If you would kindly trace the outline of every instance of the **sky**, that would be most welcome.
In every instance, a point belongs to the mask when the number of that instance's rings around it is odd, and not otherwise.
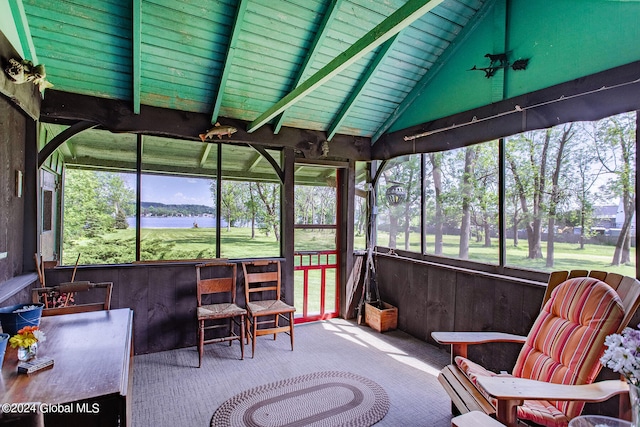
[[[210,184],[213,180],[187,177],[176,177],[157,175],[143,175],[141,186],[141,202],[157,202],[165,204],[190,204],[203,205],[213,207],[214,204],[210,190]],[[135,174],[127,174],[125,180],[131,189],[135,190],[136,186],[135,178]]]

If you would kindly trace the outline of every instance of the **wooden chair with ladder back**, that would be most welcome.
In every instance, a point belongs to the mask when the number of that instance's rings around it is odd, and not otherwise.
[[[433,332],[432,336],[437,343],[451,345],[452,364],[442,370],[438,379],[451,398],[452,408],[462,413],[480,411],[495,417],[499,421],[508,426],[520,425],[567,426],[569,421],[580,414],[586,402],[601,402],[615,395],[628,393],[628,386],[623,380],[594,381],[602,366],[599,360],[604,351],[604,341],[607,335],[621,332],[628,324],[640,304],[640,282],[635,278],[598,271],[575,270],[551,273],[543,302],[543,306],[527,337],[497,332]],[[466,358],[468,346],[490,342],[510,342],[523,344],[512,373],[493,373]],[[621,395],[619,416],[627,418],[629,413],[629,398]]]
[[[245,285],[245,297],[247,309],[247,337],[252,343],[252,358],[255,352],[256,337],[273,334],[275,340],[278,333],[289,333],[292,351],[294,347],[294,316],[295,308],[281,300],[281,266],[280,261],[266,261],[242,262]],[[288,324],[280,327],[279,319],[285,320]]]
[[[201,367],[205,344],[228,341],[230,346],[236,340],[240,341],[241,359],[244,359],[245,325],[246,310],[236,304],[236,291],[237,267],[236,263],[220,262],[210,262],[196,265],[197,291],[198,348],[199,358],[198,367]],[[228,328],[227,335],[207,338],[204,333],[209,330],[220,330]],[[228,322],[221,322],[221,320],[228,320]]]

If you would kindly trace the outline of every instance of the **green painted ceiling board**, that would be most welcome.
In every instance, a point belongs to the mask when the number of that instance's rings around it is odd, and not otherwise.
[[[221,107],[222,100],[227,80],[229,76],[230,70],[239,36],[240,31],[246,10],[248,0],[241,0],[237,6],[233,27],[230,35],[229,46],[225,57],[222,75],[213,102],[213,107],[211,121],[212,125],[217,122]]]
[[[411,0],[353,45],[340,56],[336,58],[282,99],[250,124],[248,131],[252,132],[292,105],[308,93],[312,91],[372,50],[409,25],[425,13],[437,5],[440,1],[434,0],[425,2],[416,0]]]
[[[39,63],[33,42],[26,14],[21,0],[9,0],[9,4],[15,25],[16,30],[20,41],[20,46],[25,58],[30,60],[35,64]]]
[[[132,60],[133,64],[132,77],[133,83],[132,87],[133,95],[133,108],[134,114],[140,114],[140,101],[141,79],[141,31],[142,21],[141,17],[142,11],[142,0],[132,0],[132,14],[133,18],[132,27],[133,28],[132,35]]]
[[[326,9],[323,12],[321,21],[315,33],[315,37],[311,43],[301,65],[298,68],[297,74],[293,82],[289,87],[290,90],[298,86],[302,80],[310,74],[311,64],[315,61],[319,48],[325,40],[329,24],[334,20],[341,1],[342,0],[332,0],[328,2]],[[280,130],[285,120],[288,111],[284,110],[274,124],[274,133],[278,133]]]
[[[463,46],[475,37],[481,33],[477,28],[483,26],[484,22],[488,16],[493,16],[493,0],[484,3],[480,9],[476,12],[476,16],[471,20],[451,43],[436,63],[420,80],[409,95],[399,104],[393,114],[389,116],[385,122],[376,130],[372,136],[372,143],[376,142],[384,132],[398,128],[402,128],[401,125],[395,126],[397,121],[404,119],[406,111],[408,116],[423,115],[423,109],[422,105],[414,105],[419,101],[423,101],[419,97],[426,98],[424,94],[430,86],[440,87],[432,82],[441,75],[446,75],[449,61],[453,58],[458,56],[458,53]],[[452,92],[459,96],[463,96],[466,92],[466,88],[455,88],[448,87],[449,92],[437,94],[446,100],[450,98]],[[438,100],[438,96],[428,99],[432,103],[428,105],[439,107]],[[472,90],[477,90],[477,86],[473,86]],[[469,70],[470,66],[464,70]]]
[[[385,42],[378,51],[366,71],[361,77],[358,84],[351,93],[343,105],[337,116],[331,123],[327,131],[327,139],[329,142],[333,138],[340,127],[345,121],[349,113],[354,107],[356,102],[363,92],[365,87],[372,77],[377,71],[379,66],[389,53],[398,39],[398,34],[397,34]]]

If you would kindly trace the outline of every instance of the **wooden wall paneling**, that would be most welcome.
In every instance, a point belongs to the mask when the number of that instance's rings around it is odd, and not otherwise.
[[[176,291],[176,280],[180,269],[184,270],[184,267],[168,266],[161,268],[154,266],[147,267],[148,274],[147,311],[140,314],[147,317],[147,352],[155,352],[170,347],[177,347],[179,331],[184,331],[183,318],[177,319],[176,306],[182,302]]]
[[[435,344],[431,336],[431,332],[436,331],[453,331],[455,327],[455,310],[457,290],[456,281],[457,274],[453,270],[439,269],[434,269],[421,266],[422,276],[427,278],[427,314],[426,331],[424,332],[428,341]]]
[[[430,318],[429,311],[429,273],[428,269],[422,268],[412,268],[405,262],[402,266],[404,270],[408,272],[407,276],[410,277],[405,286],[405,300],[409,302],[408,308],[404,308],[404,305],[399,303],[398,306],[403,306],[403,312],[398,311],[400,318],[404,321],[399,325],[401,329],[423,340],[427,340],[429,333]],[[425,336],[425,324],[427,327]]]
[[[403,312],[398,311],[398,328],[404,330],[408,330],[408,320],[415,311],[416,306],[421,304],[413,299],[411,289],[415,282],[413,275],[413,269],[406,268],[406,262],[396,262],[388,257],[376,257],[376,270],[377,274],[384,273],[383,282],[388,285],[383,288],[379,285],[381,300],[396,307],[403,306]],[[422,297],[423,302],[426,302],[426,298]],[[381,281],[376,277],[377,283]],[[375,298],[374,294],[371,298]]]
[[[542,307],[542,302],[545,291],[545,287],[527,286],[522,286],[523,300],[522,310],[520,314],[521,330],[515,333],[527,335],[530,330]]]
[[[0,252],[2,256],[0,260],[0,282],[10,279],[25,272],[23,266],[23,235],[25,227],[24,207],[26,198],[24,188],[22,197],[18,198],[15,193],[16,187],[16,172],[20,170],[25,178],[25,157],[26,119],[12,104],[0,97],[0,235]]]
[[[134,312],[134,316],[133,320],[134,326],[133,336],[134,348],[136,354],[143,354],[149,352],[149,334],[148,317],[147,313],[149,309],[148,300],[149,266],[137,266],[134,268],[123,268],[119,270],[118,287],[119,285],[118,305],[122,307],[130,307]]]
[[[174,291],[174,316],[175,326],[169,324],[167,327],[177,329],[177,339],[173,347],[165,347],[162,349],[182,347],[195,346],[197,342],[197,332],[196,309],[197,304],[196,297],[196,280],[195,265],[181,265],[178,270],[177,266],[174,275],[175,286]],[[242,282],[237,281],[237,286]]]
[[[494,311],[493,324],[496,331],[518,334],[522,331],[523,297],[523,287],[514,285],[513,283],[491,279],[493,283],[495,291],[494,296]]]
[[[457,272],[456,277],[455,325],[455,330],[462,331],[486,331],[492,329],[493,313],[493,297],[494,293],[493,286],[491,282],[480,279],[479,276],[462,272]]]

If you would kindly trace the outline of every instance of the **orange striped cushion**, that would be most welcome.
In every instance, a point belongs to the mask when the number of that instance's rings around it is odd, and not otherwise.
[[[579,384],[592,383],[601,368],[599,359],[604,351],[604,340],[607,335],[617,332],[624,315],[622,304],[616,292],[605,283],[593,278],[577,278],[567,280],[555,289],[536,320],[518,357],[512,376],[565,384]],[[532,401],[527,400],[518,409],[518,418],[532,421],[541,425],[551,427],[567,426],[568,421],[581,413],[584,406],[584,402]],[[462,357],[455,357],[455,363],[477,387],[477,376],[492,376],[497,375]],[[496,401],[479,387],[478,388],[495,407]]]
[[[598,359],[603,355],[605,337],[617,331],[624,315],[622,304],[616,292],[605,283],[593,278],[575,278],[568,280],[556,288],[536,320],[520,353],[513,371],[513,376],[539,380],[547,382],[567,384],[579,384],[592,383],[602,367]],[[584,406],[583,402],[550,402],[570,419],[580,414]],[[556,425],[557,417],[553,417],[548,423],[539,420],[539,413],[534,421],[544,425]]]

